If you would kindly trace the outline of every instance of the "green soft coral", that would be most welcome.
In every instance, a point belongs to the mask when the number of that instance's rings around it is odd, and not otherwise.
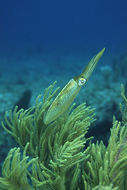
[[[125,95],[124,85],[121,85],[121,95],[124,101],[124,106],[120,105],[121,110],[122,114],[122,122],[117,121],[114,116],[113,121],[113,125],[111,129],[111,133],[107,148],[102,142],[94,144],[90,144],[89,154],[90,156],[86,164],[84,164],[84,171],[82,176],[82,180],[84,185],[84,189],[86,190],[90,190],[94,187],[99,184],[103,186],[109,185],[113,184],[113,187],[118,187],[119,190],[127,190],[127,138],[127,119],[126,115],[127,107],[127,99]]]
[[[17,106],[13,111],[9,111],[5,116],[5,120],[6,126],[2,121],[2,125],[5,130],[14,137],[21,147],[24,149],[28,141],[30,146],[26,149],[27,154],[35,158],[38,157],[38,167],[35,163],[33,167],[33,172],[32,180],[34,185],[40,189],[61,189],[71,188],[71,190],[73,186],[71,182],[68,178],[70,175],[73,179],[72,182],[75,183],[75,187],[76,189],[76,184],[79,179],[79,174],[77,177],[74,167],[80,167],[81,162],[87,159],[88,155],[87,154],[89,148],[84,149],[85,144],[88,139],[85,136],[91,123],[94,122],[94,110],[84,104],[80,105],[74,109],[74,105],[64,114],[56,120],[50,124],[45,125],[43,121],[44,116],[48,108],[53,100],[53,98],[56,93],[58,89],[54,89],[55,83],[48,88],[47,88],[44,95],[43,101],[41,95],[37,98],[35,106],[27,110],[20,109],[22,110],[17,111]],[[76,177],[76,183],[74,181]]]
[[[102,142],[90,143],[89,146],[85,147],[86,142],[90,139],[86,138],[87,132],[91,124],[95,121],[94,116],[94,109],[87,107],[84,103],[76,107],[74,104],[60,117],[53,122],[47,125],[44,122],[44,116],[58,91],[58,88],[55,89],[55,83],[45,90],[44,96],[38,96],[35,106],[26,110],[22,109],[18,111],[17,106],[13,111],[9,111],[5,116],[5,122],[2,122],[2,125],[5,130],[15,138],[24,151],[22,157],[19,148],[11,149],[4,163],[0,180],[0,189],[5,190],[17,190],[15,189],[24,190],[91,190],[127,190],[127,135],[127,123],[124,115],[127,108],[125,93],[122,86],[122,94],[125,104],[124,109],[121,108],[123,116],[123,121],[119,122],[114,118],[108,145],[107,148]]]
[[[122,114],[122,119],[123,125],[126,125],[127,127],[127,97],[125,95],[125,89],[123,84],[121,84],[121,95],[124,102],[124,107],[121,103],[120,105],[120,109]]]
[[[112,184],[116,187],[118,186],[120,190],[124,189],[125,190],[127,189],[127,172],[126,174],[127,166],[127,128],[121,125],[121,123],[114,119],[113,126],[111,130],[111,135],[109,140],[109,144],[106,148],[103,142],[90,145],[89,154],[90,156],[87,162],[84,167],[83,180],[84,186],[88,187],[90,183],[91,188],[94,187],[99,184],[102,185],[108,185]]]
[[[29,158],[30,157],[26,156],[26,152],[29,145],[29,143],[28,142],[25,148],[22,156],[21,157],[20,148],[14,148],[10,150],[7,157],[4,162],[2,170],[2,177],[0,177],[0,189],[5,190],[27,190],[32,190],[31,186],[29,185],[28,176],[28,167],[34,163],[37,159],[32,158],[34,159],[29,160]]]

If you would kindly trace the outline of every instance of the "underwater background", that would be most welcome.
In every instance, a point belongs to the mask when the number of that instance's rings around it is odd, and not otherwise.
[[[96,141],[103,139],[104,143],[107,144],[110,128],[112,125],[112,119],[114,114],[120,121],[121,117],[119,110],[119,104],[121,101],[120,86],[123,82],[127,90],[127,2],[124,0],[119,1],[115,0],[110,1],[98,0],[93,1],[91,0],[45,0],[24,0],[20,1],[14,0],[13,1],[5,0],[0,2],[0,34],[0,120],[3,120],[5,111],[13,109],[16,104],[21,108],[26,109],[33,105],[38,94],[43,94],[45,89],[52,83],[57,80],[57,86],[64,87],[69,80],[75,76],[79,75],[84,67],[96,53],[100,51],[104,47],[106,48],[105,52],[97,66],[96,70],[86,86],[81,91],[75,101],[77,105],[84,102],[94,108],[96,108],[96,122],[91,128],[88,134],[89,136],[94,135]],[[8,150],[12,147],[16,146],[16,143],[1,127],[0,132],[0,155],[1,163],[7,154]]]

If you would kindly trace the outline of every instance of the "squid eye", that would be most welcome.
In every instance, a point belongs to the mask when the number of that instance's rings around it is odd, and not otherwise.
[[[78,81],[78,85],[81,86],[82,86],[86,83],[86,79],[84,78],[80,78]]]

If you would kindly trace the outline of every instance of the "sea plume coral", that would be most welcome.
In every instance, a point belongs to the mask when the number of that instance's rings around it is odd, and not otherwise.
[[[41,189],[45,188],[52,189],[64,189],[69,188],[73,189],[73,184],[77,184],[79,177],[79,173],[77,176],[77,170],[80,174],[80,164],[88,157],[87,153],[89,148],[84,149],[85,144],[88,139],[85,136],[91,123],[95,120],[94,117],[94,109],[87,107],[84,103],[75,108],[73,107],[76,105],[72,105],[69,110],[56,120],[53,122],[47,125],[42,121],[46,112],[51,103],[54,96],[57,92],[58,88],[54,89],[55,83],[48,88],[47,88],[43,97],[39,96],[37,98],[35,106],[30,108],[27,110],[22,109],[18,111],[16,106],[14,111],[10,111],[5,114],[5,125],[3,121],[2,124],[3,127],[8,133],[12,135],[23,149],[26,147],[27,143],[29,143],[29,145],[25,151],[28,155],[34,158],[38,158],[38,162],[34,163],[32,169],[33,167],[32,175],[31,179],[33,183],[33,186],[36,186]],[[68,179],[69,175],[73,179],[71,183]]]
[[[14,148],[10,150],[6,159],[5,159],[0,180],[0,189],[17,190],[15,189],[24,190],[26,189],[31,190],[86,190],[127,190],[127,176],[126,172],[127,166],[127,135],[126,120],[124,115],[127,108],[125,92],[122,86],[122,96],[124,99],[125,105],[124,109],[120,108],[124,117],[122,122],[118,121],[114,118],[108,145],[107,148],[102,142],[98,142],[95,144],[91,142],[86,147],[86,142],[91,139],[86,137],[87,132],[91,124],[95,121],[94,114],[94,109],[87,107],[85,103],[82,104],[76,107],[74,104],[63,114],[52,122],[48,124],[44,124],[44,118],[46,113],[58,91],[59,88],[55,88],[55,82],[45,90],[44,96],[37,96],[36,105],[26,110],[18,110],[16,106],[14,110],[5,114],[5,122],[2,122],[2,125],[5,130],[14,137],[23,150],[23,156],[19,148]]]

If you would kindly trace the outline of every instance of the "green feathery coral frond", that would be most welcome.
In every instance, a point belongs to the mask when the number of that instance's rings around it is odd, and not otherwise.
[[[74,183],[74,179],[76,179],[75,184],[77,183],[80,175],[77,175],[72,168],[78,164],[87,159],[88,155],[87,154],[88,149],[87,148],[84,152],[83,150],[86,140],[84,135],[85,135],[91,122],[95,120],[93,118],[90,122],[90,114],[92,118],[93,112],[93,110],[88,107],[87,109],[84,104],[83,104],[74,109],[73,111],[69,116],[68,114],[64,117],[67,117],[67,120],[63,119],[64,118],[59,118],[59,121],[54,124],[57,126],[52,126],[50,129],[50,134],[48,138],[47,136],[48,141],[48,144],[51,157],[48,164],[41,164],[41,169],[35,170],[34,168],[34,176],[33,180],[36,185],[40,187],[46,188],[47,186],[54,187],[54,189],[65,189],[66,186],[73,190]],[[72,183],[69,179],[69,183],[67,183],[68,180],[70,175],[74,176],[73,177]],[[39,173],[37,172],[41,170],[43,171],[38,174]],[[39,178],[36,176],[40,176]],[[41,179],[45,179],[45,181],[43,180]],[[73,175],[72,173],[73,170]],[[76,189],[76,184],[75,187]]]
[[[123,99],[126,106],[127,108],[127,97],[125,95],[125,89],[123,84],[121,84],[121,95]]]
[[[119,186],[120,189],[124,189],[123,188],[126,190],[127,188],[127,182],[126,184],[127,178],[127,172],[126,174],[127,166],[127,129],[126,127],[121,125],[121,123],[115,120],[113,123],[113,127],[111,130],[111,136],[109,142],[108,148],[107,149],[110,153],[110,174],[109,172],[110,179],[114,185]]]
[[[28,176],[28,167],[37,159],[31,159],[30,161],[28,156],[26,156],[26,152],[29,145],[30,144],[27,144],[23,153],[23,157],[22,155],[21,157],[20,149],[18,148],[14,148],[10,150],[7,157],[4,162],[2,170],[2,177],[0,177],[0,189],[5,190],[27,190],[32,190],[31,186],[29,185]],[[22,157],[22,159],[20,158]]]
[[[89,107],[86,107],[86,104],[82,104],[75,108],[74,109],[74,105],[66,112],[60,117],[53,122],[47,125],[44,122],[44,116],[48,108],[51,104],[53,100],[54,96],[58,90],[58,88],[54,89],[55,83],[48,88],[47,88],[43,97],[43,99],[41,102],[41,96],[38,96],[35,106],[25,111],[22,109],[17,112],[17,106],[12,113],[12,111],[5,115],[5,125],[2,121],[3,128],[10,134],[15,137],[16,141],[20,144],[20,146],[24,149],[27,142],[29,142],[29,146],[26,151],[30,156],[34,157],[38,157],[38,164],[34,163],[32,167],[33,168],[31,178],[34,186],[38,187],[40,189],[65,189],[74,189],[78,183],[79,178],[81,171],[79,169],[81,165],[81,162],[85,161],[88,157],[87,153],[89,148],[84,149],[85,143],[89,140],[85,136],[91,123],[95,121],[94,116],[94,110]],[[72,182],[67,178],[72,177]],[[74,167],[78,168],[75,171]],[[79,174],[75,173],[78,171]]]
[[[123,118],[122,122],[117,121],[114,116],[113,121],[113,126],[111,129],[111,134],[109,140],[108,146],[107,147],[102,143],[90,144],[89,149],[89,155],[88,160],[84,166],[84,170],[82,176],[82,183],[85,190],[91,190],[95,187],[97,188],[102,189],[106,188],[106,187],[102,188],[102,186],[107,186],[110,190],[110,186],[111,184],[113,189],[114,188],[121,190],[127,190],[127,171],[126,173],[127,167],[127,122],[126,118],[127,104],[127,99],[125,95],[125,92],[123,84],[121,87],[121,94],[125,104],[124,110],[120,105]],[[101,185],[97,187],[96,187],[97,185]]]
[[[53,91],[54,86],[56,82],[54,82],[52,86],[51,84],[45,91],[45,93],[43,98],[43,102],[39,100],[43,97],[42,96],[38,96],[36,101],[36,105],[32,107],[27,110],[20,109],[19,112],[17,105],[14,110],[15,111],[10,110],[10,111],[5,113],[5,124],[3,121],[2,124],[3,128],[10,134],[14,137],[21,147],[24,148],[27,142],[31,143],[27,151],[31,156],[35,157],[40,156],[39,153],[39,151],[42,146],[42,135],[41,137],[42,133],[45,138],[46,136],[46,132],[48,127],[44,125],[43,120],[43,115],[44,115],[52,100],[51,100],[55,94],[58,89],[58,88]]]
[[[10,111],[5,113],[5,120],[6,126],[2,121],[2,125],[5,130],[6,131],[16,139],[16,140],[23,149],[29,140],[31,136],[31,132],[33,129],[33,123],[32,125],[33,119],[33,114],[32,113],[34,108],[31,108],[27,110],[19,109],[21,110],[17,111],[18,109],[17,105],[14,110],[15,111],[10,110]]]
[[[118,187],[113,187],[113,185],[107,186],[100,186],[100,185],[96,187],[92,190],[119,190]]]
[[[117,187],[117,186],[122,190],[122,189],[126,190],[127,188],[127,182],[126,184],[127,178],[127,172],[126,174],[127,166],[127,128],[121,125],[122,124],[114,119],[113,126],[111,130],[111,134],[107,148],[106,148],[102,142],[101,143],[93,144],[90,145],[90,150],[89,154],[90,156],[88,160],[86,165],[84,167],[84,171],[83,180],[84,186],[89,186],[89,184],[91,184],[91,188],[94,187],[99,184],[102,185],[108,185],[113,184],[113,187]]]
[[[125,95],[125,89],[123,84],[121,84],[121,95],[124,102],[124,107],[121,103],[120,105],[120,109],[122,114],[122,120],[123,126],[124,124],[127,128],[127,97]]]
[[[56,190],[127,190],[127,119],[126,121],[127,100],[124,88],[122,85],[122,95],[125,105],[124,110],[121,105],[121,110],[123,115],[121,123],[114,118],[113,119],[113,126],[111,129],[111,133],[107,148],[102,142],[90,143],[89,146],[85,147],[86,142],[92,138],[86,138],[86,134],[92,122],[94,122],[94,110],[87,106],[83,103],[75,108],[75,104],[72,105],[67,112],[66,112],[49,124],[45,124],[44,121],[45,114],[50,106],[59,88],[54,89],[55,83],[46,89],[43,99],[39,95],[34,106],[27,110],[20,109],[18,112],[17,107],[13,111],[9,111],[5,116],[5,124],[3,121],[2,124],[3,128],[16,139],[20,146],[24,149],[23,156],[21,154],[19,148],[11,149],[4,163],[2,171],[2,177],[0,177],[0,189],[5,190]],[[27,154],[35,158],[30,159],[26,154]]]

